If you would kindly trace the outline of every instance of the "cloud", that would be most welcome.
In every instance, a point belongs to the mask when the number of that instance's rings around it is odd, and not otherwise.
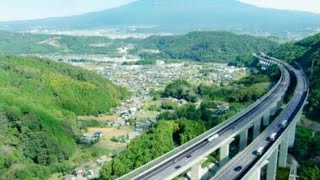
[[[320,13],[320,1],[318,0],[238,0],[238,1],[249,4],[261,7],[269,8],[282,9],[289,10],[308,11],[306,12]]]

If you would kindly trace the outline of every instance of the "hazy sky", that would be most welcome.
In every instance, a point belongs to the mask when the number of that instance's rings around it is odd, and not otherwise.
[[[102,10],[119,6],[133,1],[135,0],[1,0],[0,5],[0,21],[18,20],[33,19],[49,17],[67,16],[89,12]],[[240,1],[252,4],[263,7],[268,7],[281,9],[285,9],[300,10],[320,13],[320,0],[238,0]],[[197,0],[195,0],[196,4]]]
[[[239,0],[239,1],[258,6],[263,7],[280,9],[297,10],[311,12],[316,13],[320,13],[320,0]]]
[[[102,10],[115,7],[124,4],[134,1],[135,0],[0,0],[0,21],[18,20],[33,19],[49,17],[67,16]]]

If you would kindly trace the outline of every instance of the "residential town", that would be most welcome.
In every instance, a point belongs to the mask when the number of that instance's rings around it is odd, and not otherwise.
[[[163,89],[166,85],[175,80],[180,79],[184,79],[189,82],[196,83],[219,84],[223,83],[226,84],[237,79],[245,74],[246,70],[245,68],[238,68],[224,64],[212,63],[199,64],[191,63],[171,63],[167,64],[163,61],[157,61],[157,65],[122,65],[116,64],[105,66],[104,68],[97,71],[98,73],[103,75],[112,81],[116,84],[121,86],[126,87],[141,96],[148,95],[150,91],[155,90],[159,90]]]

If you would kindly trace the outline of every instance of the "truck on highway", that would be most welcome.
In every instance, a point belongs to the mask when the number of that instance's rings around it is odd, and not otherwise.
[[[275,141],[275,139],[277,135],[276,131],[275,133],[272,133],[269,138],[270,141]]]
[[[260,156],[261,155],[262,155],[264,147],[263,149],[263,147],[259,147],[257,151],[256,150],[256,155]]]
[[[288,122],[288,120],[283,120],[280,125],[282,128],[286,127]]]
[[[210,142],[219,137],[219,134],[216,134],[212,136],[207,139],[208,142]]]

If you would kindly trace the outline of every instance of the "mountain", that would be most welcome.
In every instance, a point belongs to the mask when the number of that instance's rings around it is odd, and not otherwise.
[[[312,29],[320,28],[320,14],[315,14],[302,12],[279,10],[261,8],[239,2],[235,0],[140,0],[117,8],[104,11],[69,17],[59,18],[52,18],[39,20],[10,22],[6,22],[0,23],[1,29],[14,30],[47,29],[69,30],[72,29],[93,29],[118,26],[150,26],[147,31],[185,32],[195,30],[220,30],[247,31],[252,33],[263,32],[274,32],[285,34],[289,32],[308,31]],[[147,30],[144,28],[132,28],[136,31]]]
[[[127,96],[127,91],[114,85],[109,81],[92,72],[87,71],[80,68],[65,64],[37,58],[6,56],[0,56],[0,107],[1,111],[0,120],[0,129],[1,133],[0,138],[0,179],[46,179],[52,174],[56,172],[66,172],[75,167],[71,160],[74,156],[79,154],[75,153],[80,147],[76,143],[76,139],[80,134],[81,127],[76,117],[82,115],[96,115],[100,113],[106,112],[111,108],[119,104],[120,100]],[[87,149],[82,151],[91,151]]]
[[[245,56],[249,54],[250,57],[253,52],[261,52],[259,51],[269,52],[275,49],[278,45],[277,43],[267,39],[246,35],[238,35],[230,32],[216,31],[199,32],[191,32],[185,35],[167,36],[153,36],[139,41],[137,47],[138,51],[142,50],[139,54],[143,59],[179,59],[209,62],[234,62],[235,59],[240,56]],[[161,53],[150,53],[143,51],[145,49],[151,49],[158,49]]]
[[[155,62],[160,59],[165,60],[189,60],[211,62],[220,62],[229,63],[234,61],[239,56],[245,56],[254,52],[270,52],[280,45],[279,44],[266,38],[262,38],[248,35],[238,35],[233,33],[221,31],[191,32],[184,35],[158,36],[153,36],[143,39],[127,39],[121,40],[117,39],[113,40],[104,37],[68,36],[19,33],[0,31],[0,55],[42,54],[103,54],[110,57],[122,55],[117,52],[119,48],[128,45],[133,46],[129,55],[140,56],[144,61],[140,63],[146,63]],[[109,44],[105,46],[93,46],[96,44]],[[158,53],[153,53],[152,49],[160,52]],[[241,65],[247,59],[242,59]]]
[[[118,45],[112,40],[105,37],[68,36],[60,35],[45,35],[41,34],[19,33],[3,31],[0,31],[0,55],[10,55],[33,54],[53,54],[57,53],[62,54],[107,54],[111,56],[117,52]],[[109,44],[104,47],[95,46],[95,44]]]

